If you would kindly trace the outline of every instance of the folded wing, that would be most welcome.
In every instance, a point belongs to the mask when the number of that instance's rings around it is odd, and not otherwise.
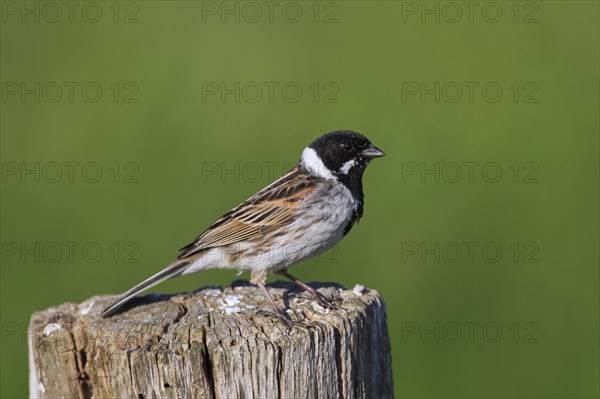
[[[200,251],[210,248],[219,247],[257,238],[276,229],[282,228],[294,222],[298,218],[297,210],[305,196],[315,190],[319,179],[306,174],[298,168],[294,168],[285,175],[237,207],[228,212],[215,222],[202,234],[195,240],[181,249],[177,259],[184,259]]]

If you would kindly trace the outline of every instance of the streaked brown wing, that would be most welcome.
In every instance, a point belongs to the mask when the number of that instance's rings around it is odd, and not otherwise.
[[[205,249],[229,245],[235,243],[256,238],[273,230],[292,223],[296,220],[296,211],[302,197],[315,190],[318,180],[294,167],[291,171],[262,190],[237,207],[228,212],[214,223],[194,241],[181,249],[178,259],[184,258]]]

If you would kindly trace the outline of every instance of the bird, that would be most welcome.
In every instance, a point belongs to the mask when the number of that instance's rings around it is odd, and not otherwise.
[[[136,295],[170,278],[187,275],[204,270],[218,268],[236,269],[240,272],[251,271],[250,282],[259,287],[280,320],[287,322],[292,321],[286,313],[278,307],[265,285],[267,274],[272,273],[285,277],[304,290],[323,307],[331,308],[336,306],[331,301],[312,287],[299,280],[288,271],[288,267],[324,253],[342,240],[363,215],[364,197],[362,182],[363,173],[371,160],[386,155],[362,134],[349,130],[338,130],[324,134],[304,148],[299,161],[288,172],[248,199],[219,218],[192,242],[180,249],[176,260],[162,270],[125,292],[101,313],[102,317],[109,317],[115,314]]]

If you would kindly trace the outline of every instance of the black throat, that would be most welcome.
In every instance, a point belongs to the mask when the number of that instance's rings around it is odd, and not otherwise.
[[[354,224],[362,217],[364,208],[364,195],[362,185],[362,177],[365,165],[354,165],[346,174],[339,172],[334,173],[338,179],[352,194],[356,201],[356,207],[353,213],[352,218],[344,230],[344,236],[348,233]]]
[[[364,170],[360,170],[360,168],[355,166],[346,174],[342,173],[334,173],[340,182],[345,185],[352,194],[356,200],[360,203],[361,209],[364,199],[364,195],[362,185],[362,177]]]

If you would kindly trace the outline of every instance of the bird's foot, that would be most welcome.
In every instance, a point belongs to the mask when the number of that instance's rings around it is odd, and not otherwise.
[[[343,299],[340,297],[327,298],[327,297],[315,290],[313,291],[306,290],[305,292],[291,295],[298,298],[302,298],[306,300],[312,300],[318,303],[322,307],[326,309],[334,310],[340,308],[339,303],[343,302]]]
[[[339,307],[338,303],[340,303],[344,300],[340,297],[328,298],[326,297],[322,294],[315,290],[315,291],[311,293],[312,299],[316,301],[318,304],[324,308],[333,310],[335,309],[339,309]]]

